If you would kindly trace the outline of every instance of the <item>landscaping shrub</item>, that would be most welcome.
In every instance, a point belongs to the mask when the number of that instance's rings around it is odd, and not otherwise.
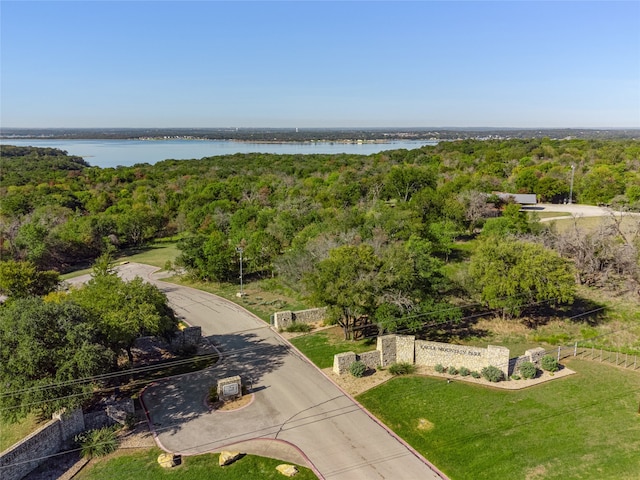
[[[519,375],[515,374],[511,376],[511,379],[515,380],[519,380],[522,378]]]
[[[456,375],[458,374],[458,370],[453,366],[451,366],[447,369],[447,373],[451,375]]]
[[[363,362],[359,361],[355,361],[349,366],[349,370],[351,374],[355,377],[359,378],[363,376],[364,376],[365,373],[367,369],[366,365]]]
[[[434,370],[439,373],[444,373],[445,369],[444,365],[438,364],[434,366]]]
[[[211,387],[210,386],[208,398],[209,402],[213,404],[217,402],[218,402],[219,398],[218,396],[217,385],[215,385]]]
[[[531,362],[526,361],[522,363],[519,367],[519,371],[524,379],[532,379],[536,377],[538,370],[536,366]]]
[[[310,332],[312,330],[312,326],[310,324],[304,323],[293,323],[285,329],[286,332],[295,333],[297,332],[306,333]]]
[[[481,376],[480,372],[474,371],[470,373],[473,378],[479,379]]]
[[[414,372],[416,368],[413,364],[406,362],[402,362],[400,363],[395,363],[389,367],[389,372],[393,375],[404,375],[409,374]]]
[[[462,376],[469,376],[471,372],[470,371],[469,369],[465,367],[461,367],[459,371],[459,374]]]
[[[482,369],[481,373],[483,377],[487,380],[491,382],[498,382],[504,379],[504,375],[501,370],[494,366],[489,366]]]
[[[105,427],[104,428],[92,430],[78,434],[75,438],[75,440],[80,446],[80,453],[82,457],[90,458],[103,456],[113,452],[117,449],[118,443],[115,427]]]
[[[556,358],[550,355],[546,355],[542,357],[541,362],[541,366],[543,370],[551,372],[554,372],[558,371],[559,367],[558,362]]]

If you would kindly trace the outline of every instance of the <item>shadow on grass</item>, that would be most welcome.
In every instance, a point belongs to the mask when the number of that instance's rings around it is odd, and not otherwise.
[[[539,305],[534,308],[530,308],[523,312],[524,322],[526,326],[533,329],[545,325],[551,320],[555,318],[562,318],[577,323],[585,323],[593,327],[600,325],[605,319],[608,312],[607,307],[603,304],[587,298],[577,296],[572,304],[568,305]]]
[[[476,325],[478,318],[466,318],[456,322],[443,323],[438,325],[426,326],[418,335],[425,340],[449,343],[453,341],[474,338],[482,338],[487,336],[491,333],[488,330],[479,328]]]

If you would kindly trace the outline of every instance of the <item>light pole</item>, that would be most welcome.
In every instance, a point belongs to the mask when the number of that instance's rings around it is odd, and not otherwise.
[[[240,258],[240,277],[239,275],[240,281],[240,296],[243,296],[243,248],[241,247],[236,247],[236,251],[239,252]]]
[[[574,176],[575,166],[573,163],[571,166],[571,172],[570,189],[569,204],[572,204],[573,186],[574,180]]]

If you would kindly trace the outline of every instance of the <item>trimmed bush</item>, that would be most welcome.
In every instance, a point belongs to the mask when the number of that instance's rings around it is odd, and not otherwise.
[[[504,378],[504,374],[501,370],[494,366],[489,366],[482,369],[481,373],[483,377],[487,380],[491,382],[501,382]]]
[[[287,332],[292,333],[296,333],[298,332],[303,333],[307,333],[311,331],[313,327],[309,324],[305,323],[293,323],[284,330]]]
[[[445,371],[445,367],[443,365],[439,364],[438,364],[434,366],[434,370],[439,373],[444,373]]]
[[[459,374],[462,376],[469,376],[471,372],[470,371],[469,369],[465,367],[461,367],[459,371]]]
[[[476,379],[477,379],[481,378],[481,374],[479,372],[475,371],[473,371],[472,373],[471,371],[471,376]]]
[[[526,361],[522,363],[519,367],[520,376],[521,374],[524,379],[532,379],[536,377],[538,370],[536,366],[531,362]]]
[[[407,362],[402,362],[400,363],[396,363],[390,366],[388,371],[393,375],[404,375],[409,374],[415,372],[416,367],[412,364]]]
[[[80,446],[80,453],[82,457],[89,458],[104,456],[116,450],[118,445],[118,441],[115,428],[111,427],[104,427],[104,428],[92,430],[78,434],[75,438],[75,440]]]
[[[359,361],[355,361],[349,366],[349,370],[350,372],[354,377],[359,378],[363,377],[366,371],[367,371],[367,367],[363,362]]]
[[[514,380],[519,380],[522,378],[519,375],[515,374],[511,376],[511,379]]]
[[[550,355],[546,355],[542,357],[541,362],[541,366],[543,370],[550,372],[555,372],[559,370],[559,366],[558,362],[555,357],[554,357]]]
[[[451,375],[456,375],[458,374],[458,370],[455,367],[451,366],[447,369],[447,373]]]

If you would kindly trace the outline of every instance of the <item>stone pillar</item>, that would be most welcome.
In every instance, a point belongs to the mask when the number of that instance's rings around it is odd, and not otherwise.
[[[356,354],[353,352],[345,352],[338,354],[334,355],[333,372],[337,374],[337,375],[341,375],[349,370],[349,366],[356,361]]]
[[[377,344],[376,349],[380,352],[381,358],[381,366],[386,367],[392,364],[396,363],[396,335],[387,335],[383,336],[379,336],[377,339]]]

